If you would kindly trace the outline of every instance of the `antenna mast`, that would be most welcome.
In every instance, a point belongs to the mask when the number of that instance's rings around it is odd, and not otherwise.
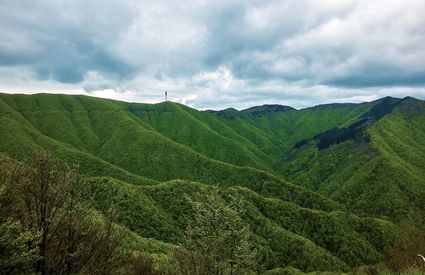
[[[165,91],[165,101],[167,101],[167,95],[168,97],[167,91]]]

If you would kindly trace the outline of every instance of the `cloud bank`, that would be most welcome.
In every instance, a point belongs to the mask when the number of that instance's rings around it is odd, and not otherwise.
[[[0,19],[0,92],[45,92],[78,93],[131,101],[152,102],[162,101],[164,90],[169,91],[169,98],[201,109],[233,107],[240,108],[267,103],[278,103],[301,107],[330,102],[356,102],[375,99],[387,95],[403,97],[409,95],[425,99],[425,2],[421,0],[380,0],[374,1],[352,0],[222,1],[151,1],[113,0],[59,1],[1,0]]]

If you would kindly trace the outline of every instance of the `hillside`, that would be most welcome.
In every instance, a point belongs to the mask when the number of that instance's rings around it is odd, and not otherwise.
[[[201,200],[211,185],[219,185],[224,196],[243,197],[245,212],[243,218],[259,256],[262,271],[291,266],[304,271],[347,271],[357,266],[377,263],[397,238],[399,231],[399,222],[423,210],[425,203],[425,102],[412,98],[385,98],[372,102],[357,104],[329,104],[298,110],[287,106],[267,105],[242,110],[228,109],[221,111],[199,111],[177,103],[167,102],[156,104],[129,103],[83,96],[40,94],[31,96],[0,94],[0,151],[2,159],[24,160],[41,148],[49,150],[65,161],[79,165],[79,172],[86,180],[80,188],[92,196],[95,209],[106,210],[113,204],[118,211],[118,222],[137,237],[151,239],[154,247],[162,247],[148,253],[160,253],[167,258],[167,249],[182,242],[187,216],[190,211],[186,196]]]
[[[418,211],[422,211],[425,200],[425,180],[423,156],[425,152],[424,142],[425,102],[411,98],[403,99],[383,99],[368,112],[362,115],[356,122],[344,128],[336,128],[317,135],[310,140],[292,150],[282,167],[287,179],[292,182],[323,194],[344,204],[351,210],[362,215],[386,216],[393,219],[400,220]]]

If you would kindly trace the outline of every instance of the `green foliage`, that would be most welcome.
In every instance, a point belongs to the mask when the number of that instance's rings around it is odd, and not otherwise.
[[[181,105],[169,102],[155,105],[125,103],[79,96],[47,95],[43,94],[34,96],[12,95],[0,95],[0,123],[5,131],[0,135],[1,151],[13,156],[23,157],[38,147],[48,148],[70,162],[74,161],[80,164],[82,172],[94,176],[110,176],[130,182],[128,172],[136,175],[159,180],[185,179],[206,182],[215,184],[226,179],[233,184],[253,185],[247,176],[241,175],[234,179],[227,179],[229,174],[235,174],[234,168],[226,163],[255,167],[273,173],[274,163],[278,161],[284,151],[301,139],[310,137],[316,133],[338,125],[356,116],[366,105],[345,107],[314,109],[273,113],[266,116],[242,118],[227,120],[212,114],[199,112]],[[244,174],[247,169],[238,169],[237,174]]]
[[[425,261],[418,255],[423,255],[425,250],[425,232],[424,227],[425,223],[424,216],[422,215],[412,220],[403,222],[401,226],[403,232],[394,244],[392,248],[387,250],[382,264],[387,270],[398,273],[408,272],[410,268],[415,267],[425,273]]]
[[[38,243],[39,234],[25,229],[20,222],[12,219],[5,220],[0,226],[0,274],[32,274],[34,265],[38,259],[39,252],[36,244]]]
[[[194,207],[184,196],[204,205],[212,186],[217,185],[228,205],[228,197],[243,197],[243,210],[239,213],[250,242],[257,252],[259,269],[280,274],[321,271],[347,271],[359,265],[371,265],[381,260],[386,250],[393,245],[400,231],[404,230],[398,223],[423,211],[425,203],[425,102],[411,98],[399,99],[388,98],[363,104],[333,104],[298,110],[282,106],[261,106],[242,111],[231,109],[218,112],[201,112],[176,103],[146,104],[128,103],[90,97],[40,94],[30,96],[0,94],[0,170],[12,173],[13,160],[24,161],[41,148],[50,150],[60,159],[79,166],[79,173],[85,180],[75,182],[76,190],[87,198],[74,205],[74,210],[69,212],[69,190],[52,177],[53,189],[49,190],[62,204],[51,204],[61,210],[55,213],[56,217],[67,217],[66,213],[76,215],[51,224],[66,233],[65,223],[84,229],[92,239],[101,238],[91,230],[107,223],[106,214],[113,206],[122,236],[120,243],[129,260],[118,268],[123,274],[143,269],[171,271],[173,252],[184,242],[188,218]],[[9,251],[15,251],[19,261],[26,262],[26,252],[20,253],[21,243],[32,231],[36,243],[40,229],[28,230],[29,220],[2,219],[2,231]],[[326,148],[316,146],[327,130],[351,127],[367,138],[357,139],[348,136],[345,141]],[[14,207],[2,207],[2,213],[18,213],[27,200],[14,200]],[[59,179],[69,168],[55,166]],[[24,190],[17,184],[14,193],[22,195]],[[76,234],[79,243],[85,241],[84,236]],[[82,250],[75,255],[75,260],[85,254]],[[15,243],[8,235],[18,236]],[[366,118],[367,124],[358,123]]]
[[[425,168],[424,164],[425,146],[425,106],[423,102],[407,98],[399,101],[398,105],[388,113],[365,130],[371,141],[370,143],[350,140],[323,150],[318,150],[314,142],[293,150],[282,165],[283,174],[292,182],[318,192],[346,206],[349,210],[361,215],[371,215],[377,217],[385,216],[394,221],[400,221],[409,216],[415,215],[416,211],[422,211],[425,204]]]
[[[78,176],[73,168],[53,157],[48,152],[39,152],[33,160],[27,163],[11,165],[12,169],[1,169],[2,175],[0,203],[2,207],[0,218],[1,223],[0,230],[1,249],[2,257],[0,264],[4,273],[69,274],[108,274],[123,268],[129,253],[123,244],[125,231],[119,230],[116,224],[114,211],[109,211],[102,216],[92,209],[83,197],[78,187]]]
[[[91,178],[81,184],[81,188],[88,194],[92,194],[93,204],[98,210],[106,211],[112,206],[117,213],[117,221],[121,224],[125,225],[128,229],[142,236],[176,244],[182,238],[183,234],[181,230],[174,220],[169,218],[168,213],[161,208],[157,206],[156,202],[146,195],[144,191],[141,187],[122,182],[109,178]]]
[[[253,274],[257,266],[256,261],[256,253],[251,244],[248,227],[242,222],[243,209],[242,200],[235,198],[231,198],[229,202],[224,201],[221,196],[217,187],[212,187],[202,201],[195,201],[187,197],[193,212],[187,224],[184,241],[181,248],[177,249],[175,253],[178,265],[182,274]]]

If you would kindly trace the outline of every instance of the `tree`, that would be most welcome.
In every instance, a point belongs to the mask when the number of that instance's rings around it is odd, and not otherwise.
[[[38,234],[33,234],[33,232],[25,230],[19,222],[12,219],[9,219],[0,225],[0,274],[31,274],[34,264],[38,258],[38,253],[37,240]]]
[[[75,189],[77,177],[73,170],[67,165],[52,157],[49,153],[42,151],[37,154],[36,157],[27,164],[20,164],[15,167],[6,185],[10,198],[9,210],[11,215],[15,216],[26,229],[40,233],[40,238],[38,244],[39,255],[36,266],[36,271],[46,275],[48,269],[46,265],[47,257],[47,250],[53,242],[55,234],[66,218],[65,210],[69,198],[69,194]]]
[[[188,197],[193,213],[188,222],[185,232],[185,239],[181,247],[175,251],[175,255],[182,274],[252,274],[256,267],[256,252],[250,244],[250,236],[248,228],[243,221],[241,217],[244,213],[243,206],[243,200],[240,198],[229,197],[229,202],[223,199],[218,188],[219,187],[212,187],[202,201],[195,201]]]
[[[80,191],[81,180],[78,176],[77,167],[72,167],[54,157],[49,152],[41,151],[30,162],[13,165],[2,178],[3,185],[0,200],[2,225],[0,229],[1,237],[5,242],[10,252],[8,257],[4,258],[4,262],[12,264],[16,261],[33,261],[34,271],[41,274],[73,274],[77,273],[98,274],[108,274],[123,263],[126,254],[122,246],[122,234],[118,229],[115,223],[116,213],[112,210],[103,216],[91,208],[88,200],[83,197]],[[13,236],[17,237],[17,242],[13,242]]]

